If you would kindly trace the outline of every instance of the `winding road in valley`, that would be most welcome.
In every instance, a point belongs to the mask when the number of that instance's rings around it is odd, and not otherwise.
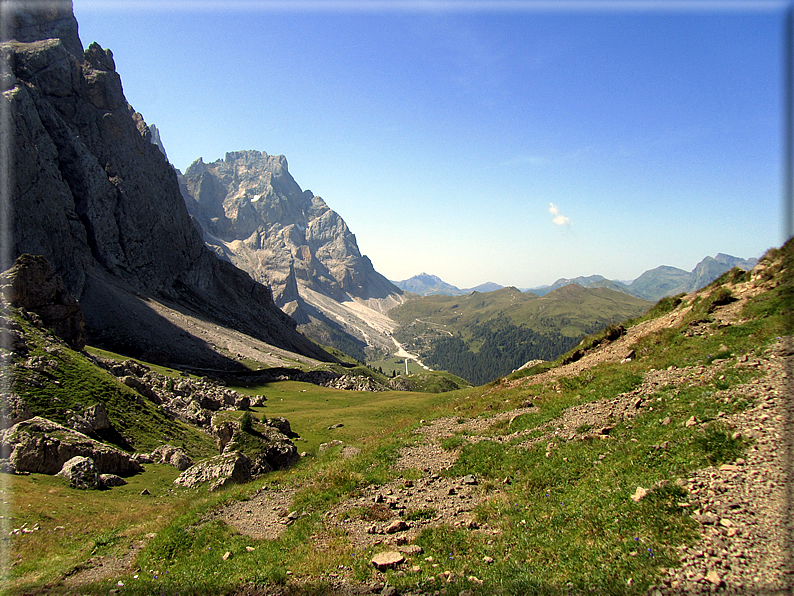
[[[419,359],[418,355],[410,353],[406,350],[403,345],[398,342],[393,336],[391,338],[398,350],[396,356],[398,358],[408,358],[414,360],[418,364],[424,369],[428,371],[434,370],[427,366]]]

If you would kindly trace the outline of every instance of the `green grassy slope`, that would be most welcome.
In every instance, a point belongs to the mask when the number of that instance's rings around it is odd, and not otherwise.
[[[46,476],[12,477],[10,485],[21,496],[10,503],[14,527],[39,525],[39,533],[13,535],[8,538],[10,568],[4,578],[8,594],[69,592],[59,578],[94,556],[123,554],[131,539],[150,537],[131,567],[82,587],[79,594],[106,594],[121,582],[125,594],[289,594],[295,596],[339,593],[345,583],[362,589],[380,580],[403,592],[487,595],[566,594],[644,595],[680,562],[680,546],[696,545],[700,529],[686,504],[696,497],[677,481],[696,470],[746,457],[754,439],[735,433],[727,421],[754,406],[764,367],[737,367],[745,356],[768,363],[781,337],[792,334],[794,244],[769,254],[775,261],[760,277],[778,285],[747,301],[729,326],[719,322],[720,308],[732,308],[730,284],[747,280],[747,274],[731,272],[701,292],[691,304],[666,298],[646,315],[624,324],[629,331],[668,313],[682,315],[674,325],[661,326],[632,343],[637,356],[630,362],[607,361],[575,372],[541,377],[527,370],[480,387],[442,394],[346,393],[293,383],[277,383],[248,390],[267,393],[268,403],[257,415],[286,416],[308,443],[298,448],[314,454],[318,444],[336,438],[362,449],[359,455],[344,460],[332,454],[304,458],[296,467],[209,495],[204,490],[169,492],[167,479],[152,475],[155,498],[146,501],[138,494],[108,491],[100,501],[81,501],[81,494]],[[395,465],[401,449],[431,440],[413,431],[446,417],[453,428],[438,439],[444,452],[458,454],[453,467],[439,472],[440,479],[476,474],[484,501],[472,511],[479,527],[448,523],[428,524],[413,541],[425,551],[398,569],[378,573],[369,562],[374,553],[394,548],[386,543],[363,548],[350,537],[341,518],[328,515],[332,508],[350,500],[349,520],[369,502],[367,490],[394,481],[402,487],[427,475],[420,469],[399,469]],[[251,500],[261,487],[294,495],[287,508],[306,513],[273,541],[245,537],[214,514],[227,503]],[[645,405],[627,417],[613,415],[606,439],[572,415],[622,400],[630,405],[640,393]],[[124,510],[138,521],[127,530],[110,516]],[[630,498],[638,486],[658,487],[638,503]],[[514,416],[511,411],[528,401],[536,407]],[[485,422],[476,433],[467,426],[479,416]],[[543,370],[559,373],[562,369],[546,365]],[[694,415],[697,425],[685,425]]]
[[[389,311],[389,316],[402,325],[408,325],[418,320],[438,329],[467,337],[471,327],[502,315],[513,325],[524,325],[540,332],[554,330],[569,336],[581,335],[597,323],[607,324],[633,317],[649,308],[652,303],[605,288],[583,288],[575,284],[571,284],[541,297],[521,292],[515,288],[508,288],[486,293],[473,292],[465,296],[427,296],[417,298]]]
[[[612,323],[636,316],[649,308],[652,303],[606,288],[584,288],[576,284],[570,284],[540,297],[523,293],[515,288],[508,288],[486,293],[473,292],[465,296],[427,296],[412,300],[388,312],[400,325],[393,335],[410,349],[419,353],[427,365],[433,368],[447,370],[476,384],[481,384],[508,373],[533,359],[551,360],[575,345],[583,335],[594,332]]]
[[[66,424],[70,411],[79,411],[98,402],[105,403],[113,428],[109,431],[99,431],[100,435],[92,437],[106,441],[128,451],[150,451],[160,444],[167,443],[183,448],[191,457],[203,457],[216,452],[213,440],[206,434],[187,424],[171,420],[154,404],[141,398],[136,392],[93,363],[83,354],[76,352],[34,326],[23,317],[18,315],[13,318],[23,331],[29,351],[24,357],[15,357],[18,364],[37,358],[47,364],[43,371],[36,371],[24,365],[14,367],[12,390],[25,401],[32,414],[50,419],[61,424]],[[169,372],[176,377],[176,371]]]

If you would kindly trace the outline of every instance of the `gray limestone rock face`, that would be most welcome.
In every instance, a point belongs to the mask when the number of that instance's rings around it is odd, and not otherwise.
[[[66,286],[62,278],[44,257],[24,254],[18,257],[12,268],[0,275],[0,285],[4,298],[13,306],[23,308],[40,316],[45,327],[49,328],[76,350],[82,350],[86,343],[85,320],[81,309],[74,296]]]
[[[0,49],[3,94],[11,138],[8,155],[12,257],[26,253],[45,257],[80,303],[91,342],[138,357],[156,351],[165,362],[229,369],[237,365],[151,308],[147,298],[175,304],[193,314],[283,348],[322,360],[334,359],[295,331],[296,323],[277,308],[268,289],[229,263],[220,260],[206,247],[195,228],[181,195],[176,172],[154,144],[147,122],[126,101],[112,53],[94,43],[83,52],[70,2],[14,2],[3,15],[6,27]]]
[[[64,463],[76,456],[91,458],[99,473],[109,473],[125,476],[139,472],[143,468],[130,455],[120,450],[101,443],[71,429],[41,417],[34,417],[0,432],[0,452],[9,454],[9,460],[17,470],[54,475],[60,471]]]
[[[199,159],[190,166],[181,179],[183,195],[189,211],[201,224],[205,240],[217,253],[248,272],[257,280],[270,285],[276,302],[282,308],[299,299],[300,286],[305,286],[339,302],[348,296],[366,299],[399,295],[403,292],[374,270],[368,258],[360,253],[355,237],[341,217],[310,191],[303,191],[289,173],[286,158],[257,151],[228,152],[224,159],[208,164]]]

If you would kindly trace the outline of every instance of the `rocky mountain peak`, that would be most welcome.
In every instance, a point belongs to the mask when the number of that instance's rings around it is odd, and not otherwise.
[[[236,365],[164,317],[169,304],[289,350],[324,359],[331,358],[295,331],[295,324],[276,307],[267,288],[254,282],[247,274],[218,259],[205,247],[186,210],[175,171],[151,142],[151,132],[144,119],[127,104],[111,52],[93,43],[83,52],[70,2],[13,2],[3,14],[5,30],[0,47],[4,85],[11,135],[9,171],[15,173],[8,187],[12,227],[11,258],[26,253],[45,257],[83,308],[89,340],[132,355],[147,353],[155,339],[166,360],[223,368]]]
[[[289,172],[287,159],[282,155],[272,156],[260,150],[226,152],[224,159],[209,163],[199,159],[190,166],[180,180],[185,203],[202,232],[205,242],[221,257],[231,262],[271,288],[275,302],[319,342],[350,350],[355,345],[356,354],[362,358],[361,346],[375,346],[383,352],[394,348],[389,333],[390,321],[383,322],[383,312],[402,301],[402,291],[377,272],[368,258],[361,254],[355,237],[343,219],[318,196],[307,190],[302,190]],[[373,328],[367,318],[378,321]]]
[[[288,171],[288,164],[284,155],[272,156],[263,151],[229,151],[223,159],[207,164],[199,159],[189,167],[182,178],[187,207],[204,230],[205,240],[220,254],[272,288],[276,302],[283,307],[292,296],[284,293],[293,275],[304,286],[337,300],[342,300],[346,294],[363,299],[384,297],[401,292],[373,270],[370,261],[361,255],[355,238],[342,218],[327,206],[322,198],[300,188]]]

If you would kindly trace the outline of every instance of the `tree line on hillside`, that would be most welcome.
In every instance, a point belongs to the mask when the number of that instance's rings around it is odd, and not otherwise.
[[[475,385],[481,385],[508,374],[533,359],[553,360],[574,347],[580,342],[582,335],[570,337],[557,332],[540,333],[526,327],[513,325],[500,315],[496,319],[471,327],[472,339],[467,342],[459,336],[438,338],[433,341],[423,358],[426,364],[432,368],[446,370],[469,381]],[[596,332],[605,325],[600,322],[589,326],[583,335]],[[472,346],[479,346],[480,349],[472,350]]]

